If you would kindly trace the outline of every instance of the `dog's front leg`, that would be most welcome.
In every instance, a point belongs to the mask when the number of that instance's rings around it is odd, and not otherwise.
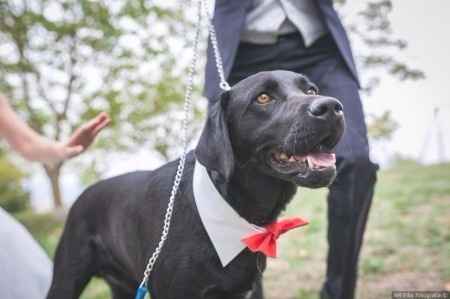
[[[253,289],[248,295],[246,298],[247,299],[264,299],[263,286],[262,281],[262,277],[261,277],[257,279],[254,284]]]

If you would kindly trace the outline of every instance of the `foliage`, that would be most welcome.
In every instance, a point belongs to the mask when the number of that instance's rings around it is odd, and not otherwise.
[[[112,146],[123,149],[139,142],[152,126],[146,120],[152,116],[168,110],[171,104],[181,100],[181,91],[177,76],[168,66],[175,62],[170,50],[171,36],[177,36],[179,15],[174,11],[149,4],[145,1],[51,1],[38,0],[34,1],[0,1],[0,38],[3,44],[0,59],[0,74],[4,80],[0,88],[8,93],[14,104],[38,131],[58,140],[66,136],[68,132],[101,111],[108,111],[114,121],[112,128],[105,138],[108,142],[100,142],[100,146]]]
[[[378,116],[371,115],[369,124],[368,129],[368,133],[370,137],[374,140],[389,140],[392,136],[395,131],[398,127],[398,123],[392,118],[390,111],[385,111],[382,115]]]
[[[26,210],[28,211],[23,211],[15,215],[18,221],[22,223],[46,251],[51,257],[53,256],[62,231],[63,225],[62,217],[58,217],[52,213],[36,213],[31,210]]]
[[[334,0],[336,6],[342,17],[347,29],[352,42],[357,65],[361,70],[362,90],[369,95],[381,82],[384,76],[389,75],[394,77],[401,81],[408,80],[416,80],[423,79],[426,75],[420,70],[415,68],[401,59],[400,53],[408,47],[408,42],[395,34],[392,29],[390,18],[390,14],[392,13],[393,5],[391,0],[373,0],[363,1],[357,4],[346,0]],[[389,111],[387,111],[378,116],[372,115],[368,116],[368,131],[371,139],[377,141],[390,139],[398,126]],[[350,12],[348,8],[360,5],[356,12]]]
[[[178,111],[183,95],[183,78],[190,53],[180,46],[192,42],[192,30],[193,6],[176,7],[171,1],[117,0],[94,1],[88,0],[0,0],[0,86],[0,91],[7,94],[18,111],[37,131],[57,140],[64,140],[71,130],[101,111],[109,112],[113,120],[111,127],[102,134],[92,155],[84,155],[76,167],[86,179],[98,178],[108,166],[108,153],[120,151],[131,152],[146,145],[166,159],[172,158],[179,148],[180,119]],[[401,80],[422,78],[424,73],[409,66],[398,58],[398,52],[406,47],[407,43],[393,34],[389,18],[392,7],[391,0],[374,0],[365,2],[357,14],[346,13],[350,5],[346,0],[334,1],[349,30],[359,65],[364,71],[363,85],[366,91],[373,89],[380,81],[380,69]],[[61,164],[54,170],[46,168],[46,172],[50,179],[55,198],[59,197],[59,180]],[[190,138],[195,137],[199,124],[195,123]]]
[[[190,25],[184,18],[180,7],[174,8],[162,2],[122,0],[96,1],[86,0],[42,0],[10,1],[0,0],[0,79],[0,91],[9,95],[13,105],[35,130],[57,140],[64,140],[72,130],[101,111],[108,111],[114,123],[102,135],[96,146],[98,159],[105,158],[105,151],[130,151],[147,142],[162,138],[151,133],[158,128],[174,127],[172,122],[154,117],[171,111],[181,102],[183,91],[180,77],[184,72],[186,59],[177,45]],[[56,169],[44,168],[52,184],[55,203],[61,202],[59,187],[60,165]],[[157,147],[166,156],[167,147]],[[92,160],[85,163],[92,165]]]
[[[29,195],[27,191],[23,188],[23,179],[25,178],[25,174],[14,165],[0,150],[0,207],[11,213],[17,213],[25,210],[29,208]]]
[[[400,51],[406,49],[408,45],[407,41],[398,36],[393,32],[390,19],[390,15],[393,8],[392,0],[370,0],[357,3],[344,0],[335,0],[336,8],[340,11],[352,42],[357,62],[362,70],[363,88],[366,92],[370,92],[379,85],[383,73],[393,76],[400,80],[415,80],[424,78],[426,74],[401,60]],[[349,7],[361,6],[357,13],[349,12]]]

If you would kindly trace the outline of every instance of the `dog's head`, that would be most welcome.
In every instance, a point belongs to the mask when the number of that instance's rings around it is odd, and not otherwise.
[[[225,180],[229,180],[237,166],[252,163],[255,169],[267,175],[302,186],[315,188],[329,185],[335,177],[336,171],[333,149],[343,134],[344,126],[343,106],[339,101],[331,97],[319,95],[317,87],[305,76],[287,71],[260,72],[245,79],[233,86],[231,90],[223,93],[220,98],[209,106],[207,121],[195,153],[198,160],[208,168],[218,172]]]

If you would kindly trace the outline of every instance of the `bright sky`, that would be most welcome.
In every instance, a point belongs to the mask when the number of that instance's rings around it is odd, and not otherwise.
[[[427,79],[413,82],[399,82],[390,78],[385,79],[382,84],[370,98],[366,99],[365,106],[367,112],[381,112],[385,110],[391,110],[394,119],[399,123],[400,127],[389,145],[390,150],[417,158],[420,154],[427,135],[433,127],[426,152],[427,157],[423,157],[425,161],[435,160],[438,155],[437,126],[432,123],[433,109],[436,107],[440,108],[440,124],[446,160],[450,159],[450,44],[450,19],[448,15],[450,8],[450,0],[410,0],[406,1],[400,0],[393,0],[394,9],[391,18],[394,31],[397,35],[407,40],[409,44],[408,48],[402,52],[402,60],[409,62],[416,67],[423,70]]]
[[[433,109],[438,106],[441,110],[440,121],[446,160],[450,159],[450,104],[450,19],[448,15],[450,8],[450,0],[393,0],[394,8],[391,19],[395,33],[409,42],[408,49],[401,52],[402,60],[409,62],[426,73],[426,80],[404,83],[388,77],[383,79],[382,84],[371,97],[364,100],[365,110],[372,113],[380,114],[386,110],[391,110],[394,119],[398,122],[400,126],[392,141],[385,145],[383,150],[377,149],[374,153],[374,158],[383,161],[386,155],[398,152],[411,157],[418,157],[432,124]],[[155,168],[160,162],[150,157],[147,151],[143,150],[134,155],[116,157],[114,166],[109,175],[117,174],[138,169]],[[48,182],[44,176],[40,174],[35,176],[31,181],[32,197],[36,207],[42,208],[49,207],[51,202],[44,202],[43,199],[50,198]],[[80,191],[79,185],[75,176],[65,175],[63,182],[63,188],[67,201],[73,201]],[[425,161],[432,161],[436,159],[438,151],[436,136],[436,126],[430,131],[433,133],[427,149]]]

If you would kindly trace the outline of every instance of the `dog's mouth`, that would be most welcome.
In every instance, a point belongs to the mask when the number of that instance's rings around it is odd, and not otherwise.
[[[268,166],[280,176],[293,182],[298,185],[313,188],[323,187],[329,185],[333,180],[336,174],[336,157],[333,151],[328,149],[322,145],[319,145],[307,153],[297,154],[291,154],[279,148],[274,148],[267,153],[269,153],[266,159]]]
[[[271,156],[272,165],[276,166],[281,173],[289,174],[302,172],[306,172],[307,170],[320,171],[335,167],[336,158],[334,153],[312,153],[305,155],[290,155],[280,150],[274,150]]]

